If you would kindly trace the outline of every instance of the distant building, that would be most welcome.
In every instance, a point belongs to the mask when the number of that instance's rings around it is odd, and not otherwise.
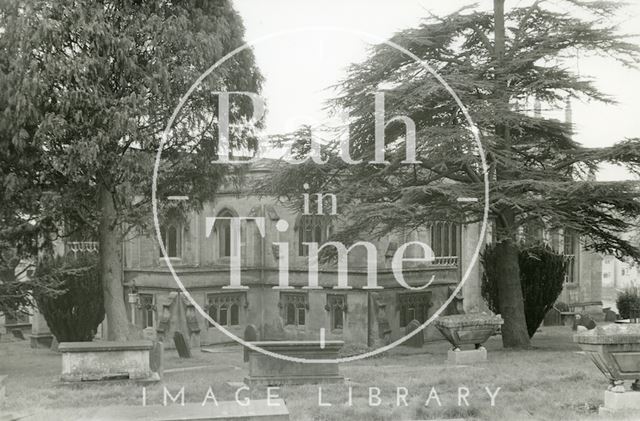
[[[640,270],[637,264],[633,262],[622,261],[611,255],[607,255],[603,257],[602,266],[603,302],[605,307],[611,307],[615,309],[616,298],[620,292],[628,288],[636,287],[640,287]]]

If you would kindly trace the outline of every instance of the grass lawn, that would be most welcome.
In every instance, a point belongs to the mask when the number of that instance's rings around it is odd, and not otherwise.
[[[533,339],[534,349],[525,351],[502,350],[500,338],[494,337],[487,343],[489,362],[465,367],[447,367],[444,363],[448,344],[444,342],[426,344],[422,349],[398,347],[383,357],[341,365],[341,373],[349,380],[343,385],[326,385],[322,387],[322,402],[333,406],[318,406],[318,385],[281,387],[276,393],[286,401],[293,420],[402,420],[452,418],[491,420],[570,420],[603,419],[596,414],[607,383],[604,377],[571,340],[572,332],[568,327],[543,328]],[[30,349],[27,342],[0,342],[0,374],[8,374],[6,407],[0,411],[35,413],[52,408],[67,408],[55,416],[60,419],[71,419],[82,412],[82,407],[117,405],[142,405],[142,385],[124,381],[101,383],[64,384],[59,381],[61,356],[51,351]],[[174,395],[184,386],[186,402],[202,402],[210,386],[218,401],[233,400],[237,388],[227,382],[241,382],[247,372],[240,346],[221,348],[217,353],[195,352],[192,359],[182,361],[172,349],[165,353],[165,375],[162,382],[146,386],[147,405],[162,405],[164,386]],[[369,406],[369,387],[380,388],[380,406]],[[468,405],[458,406],[458,390],[461,386],[469,389]],[[255,399],[266,399],[266,390],[258,389],[250,391]],[[406,388],[406,402],[397,400],[398,387]],[[492,393],[500,386],[493,408],[485,387]],[[439,397],[441,407],[433,395],[428,407],[424,405],[433,388]],[[352,406],[348,405],[348,387],[352,389]],[[53,419],[43,414],[41,419]]]

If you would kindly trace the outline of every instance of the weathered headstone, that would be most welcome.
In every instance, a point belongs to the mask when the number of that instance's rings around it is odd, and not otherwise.
[[[149,355],[150,368],[152,372],[157,373],[162,378],[163,372],[163,359],[164,347],[163,342],[157,341],[153,341],[153,348],[150,350]]]
[[[153,341],[151,342],[157,341],[157,335],[156,330],[152,327],[148,327],[142,330],[143,339]]]
[[[58,350],[59,343],[56,337],[54,336],[51,343],[50,349],[53,351],[57,352]]]
[[[559,311],[556,307],[552,307],[546,314],[544,318],[544,326],[558,326],[562,325],[561,314],[560,309]]]
[[[385,345],[387,345],[391,343],[391,335],[392,331],[390,323],[387,318],[381,318],[383,319],[378,319],[378,329],[380,337]]]
[[[619,319],[617,314],[609,308],[604,308],[603,311],[605,315],[605,321],[608,322],[614,322]]]
[[[596,323],[589,315],[585,314],[579,314],[575,316],[575,320],[573,328],[573,330],[577,330],[580,325],[588,330],[592,330],[596,327]]]
[[[174,342],[178,353],[180,358],[191,358],[192,356],[190,349],[188,345],[185,340],[184,336],[179,332],[174,332]]]
[[[412,347],[421,348],[424,344],[424,334],[421,332],[408,339],[404,344]],[[415,330],[420,328],[421,324],[419,321],[414,319],[406,326],[405,331],[405,335],[407,335]]]
[[[243,338],[247,342],[254,342],[258,340],[258,333],[257,329],[253,324],[249,324],[245,329]],[[248,362],[249,360],[249,351],[248,353],[249,348],[248,347],[244,347],[244,362]]]

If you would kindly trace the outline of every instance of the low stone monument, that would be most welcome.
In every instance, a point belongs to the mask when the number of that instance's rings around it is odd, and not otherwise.
[[[574,341],[587,353],[598,368],[610,382],[609,386],[604,393],[604,406],[600,407],[600,413],[609,416],[620,416],[636,414],[640,411],[640,324],[612,324],[574,335]],[[631,390],[627,391],[624,384],[625,380],[632,380]]]
[[[339,364],[334,362],[314,363],[293,362],[285,359],[273,357],[262,352],[247,347],[249,355],[249,374],[244,381],[250,388],[256,385],[276,386],[280,385],[293,384],[339,383],[344,381],[344,377],[339,372]],[[319,359],[334,360],[338,358],[338,353],[345,343],[341,341],[291,341],[265,341],[252,343],[264,350],[281,355],[303,359]]]
[[[435,320],[435,326],[452,345],[452,349],[448,351],[447,363],[454,365],[468,364],[485,361],[487,360],[487,351],[482,345],[495,333],[504,322],[500,315],[490,315],[482,313],[442,316]],[[461,346],[470,344],[474,345],[476,349],[470,350],[461,350]]]
[[[125,379],[154,381],[159,379],[159,375],[151,370],[150,363],[150,354],[153,344],[149,341],[134,341],[124,342],[106,341],[104,342],[64,342],[59,344],[58,350],[62,355],[62,371],[61,380],[71,382],[103,380],[120,380]]]
[[[412,347],[421,348],[424,344],[424,335],[421,331],[405,341],[404,345]],[[420,329],[421,325],[423,325],[419,321],[414,319],[406,326],[405,331],[405,335],[407,335],[415,330]]]

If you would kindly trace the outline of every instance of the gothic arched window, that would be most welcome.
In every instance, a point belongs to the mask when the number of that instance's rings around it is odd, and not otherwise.
[[[226,218],[231,218],[235,216],[228,210],[223,210],[218,216],[218,218],[224,218],[216,221],[217,228],[218,242],[219,257],[228,257],[232,256],[233,252],[233,248],[231,230],[231,220]]]
[[[322,215],[302,215],[299,220],[297,228],[298,232],[298,256],[308,256],[308,247],[303,243],[317,243],[321,245],[328,240],[333,233],[333,226],[330,219]]]
[[[230,315],[229,319],[229,325],[234,326],[239,324],[239,309],[238,305],[234,303],[230,307],[230,312],[229,310]]]
[[[161,228],[161,236],[168,258],[182,258],[182,224],[174,222],[175,223],[164,224]],[[162,250],[160,250],[160,257],[163,257]]]

